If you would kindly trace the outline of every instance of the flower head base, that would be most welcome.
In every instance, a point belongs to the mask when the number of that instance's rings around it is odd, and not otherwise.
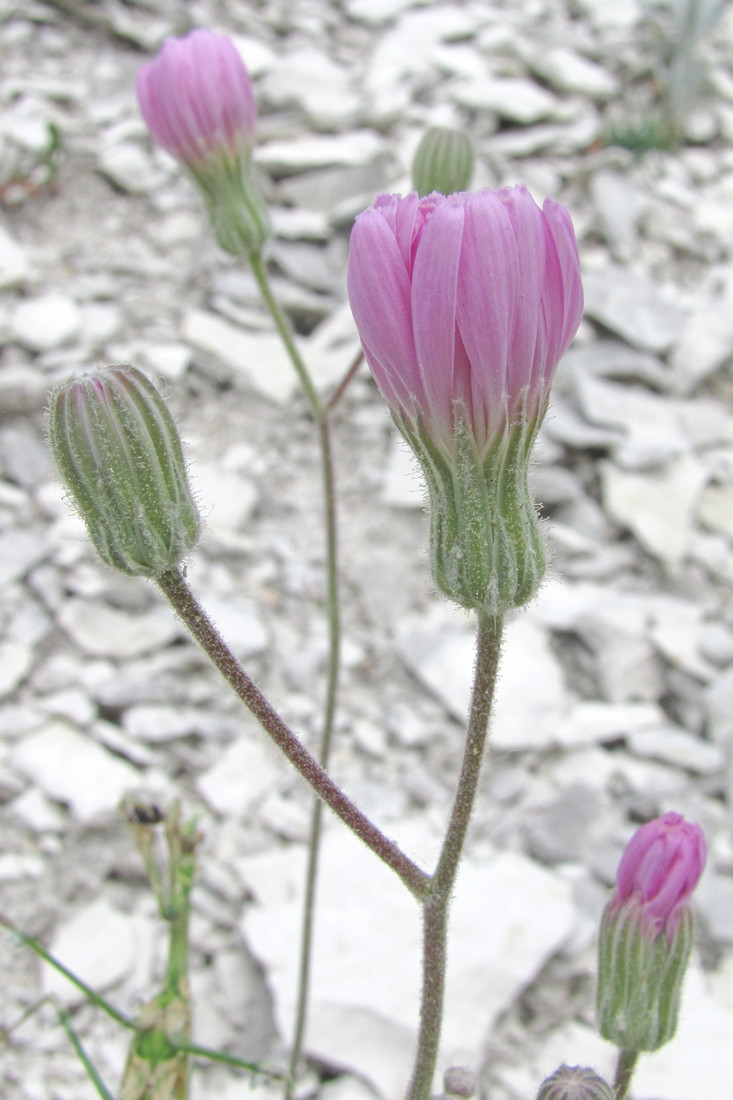
[[[268,234],[267,214],[252,176],[251,153],[255,137],[257,110],[250,77],[235,45],[230,39],[205,30],[195,30],[183,38],[167,38],[157,58],[140,69],[137,81],[137,92],[142,114],[154,140],[184,165],[202,192],[215,235],[224,250],[239,256],[261,248]]]
[[[470,187],[475,161],[473,146],[468,135],[461,131],[449,128],[431,127],[424,133],[415,151],[412,167],[413,187],[421,197],[436,192],[444,195],[465,190]]]
[[[357,219],[352,233],[348,275],[349,297],[366,358],[398,426],[416,452],[427,478],[431,500],[433,574],[440,589],[463,606],[498,614],[527,602],[535,594],[545,570],[545,551],[527,481],[531,448],[548,403],[550,386],[559,361],[576,332],[583,311],[577,248],[570,218],[562,206],[548,199],[541,210],[524,188],[490,192],[397,196],[383,195]]]
[[[52,393],[49,410],[49,441],[59,472],[100,556],[109,565],[129,575],[156,577],[180,564],[196,543],[201,521],[188,484],[181,444],[173,418],[158,391],[142,372],[131,366],[114,366],[67,381]]]
[[[593,1070],[588,1067],[562,1065],[541,1084],[536,1100],[614,1100],[614,1092],[611,1086]]]
[[[668,813],[638,829],[627,846],[619,866],[616,890],[603,915],[599,943],[598,1011],[602,1035],[624,1050],[656,1050],[673,1037],[677,1026],[682,983],[692,947],[693,923],[689,900],[706,864],[706,845],[701,828],[675,813]]]

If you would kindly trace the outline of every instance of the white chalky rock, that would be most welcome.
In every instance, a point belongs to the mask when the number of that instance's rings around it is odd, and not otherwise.
[[[286,141],[273,141],[259,146],[255,154],[256,162],[273,171],[289,174],[297,174],[304,171],[331,166],[358,166],[372,162],[383,149],[382,139],[371,131],[361,130],[341,135],[325,135],[297,138]]]
[[[182,328],[184,337],[195,347],[213,356],[230,368],[234,375],[248,386],[275,403],[284,404],[291,398],[298,388],[298,379],[280,339],[276,334],[247,332],[215,314],[201,310],[191,310],[184,316]]]
[[[240,819],[246,817],[254,804],[262,801],[275,785],[288,776],[288,766],[284,758],[268,741],[266,734],[255,727],[243,731],[241,737],[222,752],[216,764],[197,780],[197,789],[212,809],[225,817]]]
[[[183,630],[171,611],[161,606],[150,611],[135,614],[117,609],[99,601],[76,598],[69,598],[60,607],[57,614],[60,625],[83,653],[93,656],[127,659],[157,650],[181,634]]]
[[[24,300],[16,308],[11,319],[11,328],[14,338],[20,343],[34,352],[45,352],[58,347],[72,340],[79,332],[82,322],[82,313],[75,301],[67,296],[57,293],[50,293],[45,295]]]
[[[25,737],[9,753],[9,763],[33,782],[51,799],[68,804],[77,820],[86,822],[103,813],[114,813],[123,795],[140,785],[141,776],[138,771],[64,723],[56,720]]]
[[[4,228],[0,225],[0,289],[8,289],[22,284],[30,270],[29,258],[26,252],[10,235]]]
[[[707,475],[701,463],[691,456],[677,458],[661,470],[637,473],[622,470],[608,462],[601,469],[604,505],[614,520],[629,528],[644,548],[658,559],[673,573],[679,568],[690,547],[694,517]]]
[[[335,824],[325,831],[319,889],[320,901],[313,956],[313,988],[306,1049],[328,1063],[360,1073],[389,1100],[403,1096],[414,1048],[419,984],[420,918],[415,902],[393,874],[343,828]],[[568,935],[575,916],[568,885],[519,854],[505,852],[466,861],[459,876],[452,908],[445,1019],[439,1074],[449,1064],[479,1064],[484,1040],[493,1022],[531,980]],[[304,848],[293,848],[241,860],[238,869],[259,903],[246,911],[243,927],[251,947],[266,968],[282,1034],[291,1034],[297,968]],[[386,829],[409,852],[418,852],[418,861],[430,866],[436,858],[438,841],[424,821],[399,822]]]
[[[514,750],[553,744],[557,740],[565,712],[565,694],[561,669],[550,648],[545,631],[524,616],[507,625],[491,729],[491,744],[495,749]],[[465,722],[468,712],[475,657],[475,631],[467,622],[465,614],[441,604],[424,618],[408,620],[399,629],[396,646],[406,665],[459,722]]]
[[[135,926],[129,916],[112,907],[104,898],[99,898],[77,913],[61,927],[50,948],[52,954],[77,976],[101,993],[115,985],[130,972],[140,948]],[[85,999],[85,994],[52,967],[42,967],[43,995],[56,997],[67,1006],[80,1005]]]
[[[33,662],[33,648],[25,643],[9,640],[0,643],[0,698],[10,695],[31,669]]]

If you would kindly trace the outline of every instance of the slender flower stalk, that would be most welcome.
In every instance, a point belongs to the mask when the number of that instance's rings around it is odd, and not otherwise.
[[[430,1097],[439,1047],[443,1011],[447,946],[448,915],[475,797],[488,732],[500,652],[503,625],[501,620],[479,615],[475,672],[470,714],[461,771],[450,820],[436,869],[431,879],[429,892],[423,903],[423,952],[421,1005],[417,1052],[407,1096],[408,1100],[426,1100]]]
[[[367,362],[399,428],[418,457],[426,478],[430,497],[432,569],[437,588],[461,605],[496,617],[527,602],[536,592],[546,569],[545,548],[528,482],[530,451],[547,408],[553,375],[581,320],[582,298],[578,253],[569,214],[551,198],[540,209],[524,188],[490,192],[398,196],[382,195],[357,219],[352,232],[347,283],[350,301]]]

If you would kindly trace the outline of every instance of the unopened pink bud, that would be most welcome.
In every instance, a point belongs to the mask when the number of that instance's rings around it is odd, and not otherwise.
[[[250,148],[254,141],[257,111],[251,80],[237,48],[229,38],[204,30],[194,30],[184,38],[167,38],[158,56],[140,70],[137,80],[137,92],[142,114],[154,140],[176,158],[191,167],[208,158],[225,153],[233,154],[243,148]]]
[[[569,213],[551,198],[540,209],[524,187],[424,197],[383,195],[356,220],[351,238],[348,277],[350,302],[368,363],[383,394],[397,418],[421,422],[449,455],[456,447],[456,421],[460,418],[469,423],[479,451],[483,453],[497,434],[525,417],[534,422],[545,412],[553,375],[580,323],[583,301],[577,248]]]
[[[706,844],[700,826],[686,822],[680,814],[670,812],[638,829],[629,842],[619,865],[616,890],[603,914],[599,940],[598,1011],[601,1034],[625,1051],[654,1051],[674,1037],[678,1019],[682,985],[692,948],[693,920],[689,899],[701,876],[706,860]]]
[[[139,71],[137,90],[141,111],[154,140],[183,164],[201,190],[216,240],[225,251],[238,256],[248,256],[259,252],[269,233],[267,213],[252,174],[251,151],[254,144],[257,112],[251,80],[236,46],[230,39],[205,30],[196,30],[183,38],[167,38],[158,56]]]
[[[686,822],[682,815],[670,811],[661,817],[642,826],[634,833],[625,850],[618,868],[616,893],[609,906],[609,915],[613,917],[622,907],[635,908],[646,931],[655,936],[664,928],[668,941],[673,938],[681,916],[700,878],[706,862],[706,843],[700,825]]]
[[[431,504],[431,550],[434,578],[440,590],[463,606],[498,616],[534,597],[546,569],[546,555],[527,479],[533,441],[547,408],[552,378],[580,323],[583,301],[578,253],[570,215],[551,198],[540,209],[524,187],[477,193],[386,195],[358,217],[352,231],[348,271],[348,293],[367,362],[399,428],[415,452],[426,474]]]

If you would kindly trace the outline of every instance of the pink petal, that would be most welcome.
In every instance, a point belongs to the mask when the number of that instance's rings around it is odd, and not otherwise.
[[[370,208],[357,218],[351,234],[347,281],[349,299],[358,331],[365,349],[369,349],[370,364],[376,380],[383,392],[405,392],[415,395],[419,403],[421,392],[412,329],[410,298],[410,282],[395,238],[386,220],[378,209]]]
[[[475,375],[474,392],[480,394],[487,412],[488,431],[492,433],[500,428],[504,417],[508,361],[515,316],[519,281],[519,271],[513,230],[505,206],[495,193],[485,191],[461,197],[465,207],[465,219],[458,285],[457,318],[462,338]]]
[[[437,436],[449,440],[452,435],[454,390],[454,375],[458,278],[461,253],[464,209],[462,204],[444,201],[435,207],[422,232],[415,258],[412,276],[412,314],[417,362],[432,428]]]

